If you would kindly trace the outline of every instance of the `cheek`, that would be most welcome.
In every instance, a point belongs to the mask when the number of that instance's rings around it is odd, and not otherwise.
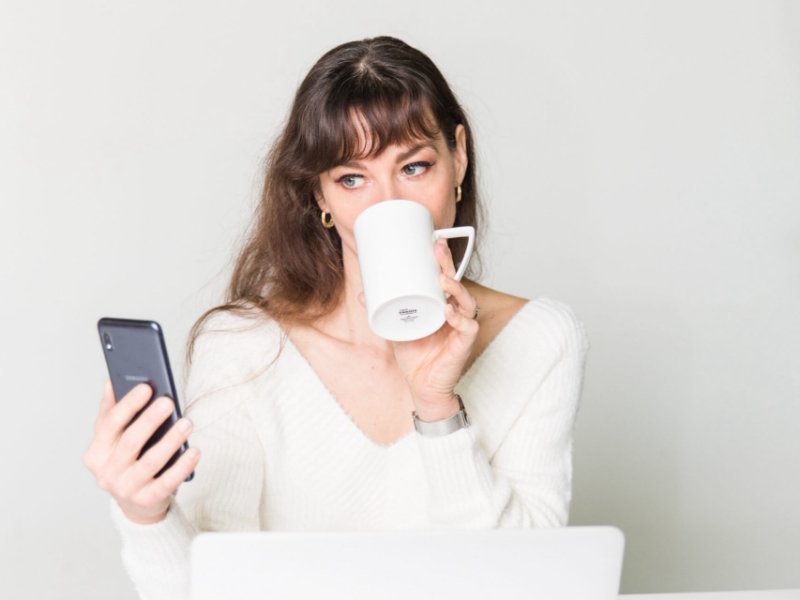
[[[448,180],[438,185],[435,194],[436,200],[428,206],[434,218],[434,225],[436,229],[439,229],[452,227],[455,220],[456,211],[456,207],[453,188],[450,185]]]
[[[331,202],[335,195],[335,183],[328,178],[320,177],[319,186],[320,191],[325,202],[328,206],[329,211]]]
[[[362,204],[356,196],[352,193],[341,189],[334,181],[327,184],[323,181],[320,186],[321,191],[326,205],[326,211],[331,213],[338,229],[339,234],[344,238],[350,238],[354,222],[363,209]]]

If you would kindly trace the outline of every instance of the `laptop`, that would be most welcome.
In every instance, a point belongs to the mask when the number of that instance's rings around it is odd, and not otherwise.
[[[379,600],[441,600],[450,598],[460,600],[617,600],[623,557],[624,535],[614,527],[569,527],[553,529],[521,529],[349,532],[288,532],[204,533],[196,536],[191,549],[192,600],[312,600],[316,599]]]

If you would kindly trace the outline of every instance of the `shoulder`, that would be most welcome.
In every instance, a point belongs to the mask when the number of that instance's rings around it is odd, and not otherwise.
[[[520,313],[519,327],[527,329],[538,337],[541,344],[549,347],[561,357],[572,355],[582,355],[588,351],[589,343],[584,324],[569,306],[557,300],[546,297],[540,297],[529,301]]]
[[[233,358],[242,359],[253,356],[253,350],[258,349],[262,354],[273,343],[279,341],[281,336],[281,329],[277,323],[256,309],[242,308],[231,310],[216,310],[199,321],[190,348],[190,359],[192,364],[199,360]]]
[[[507,294],[470,282],[467,287],[475,297],[481,307],[479,336],[476,342],[476,355],[480,353],[497,339],[497,345],[509,347],[510,351],[525,353],[523,349],[529,349],[540,357],[545,353],[557,359],[570,354],[584,354],[588,349],[588,342],[584,325],[568,305],[550,298],[542,297],[531,300]]]
[[[187,404],[191,405],[200,398],[237,387],[253,380],[266,371],[279,355],[282,344],[282,331],[278,324],[259,311],[244,308],[233,310],[218,310],[208,315],[200,321],[189,347],[188,377],[186,383],[186,394]]]

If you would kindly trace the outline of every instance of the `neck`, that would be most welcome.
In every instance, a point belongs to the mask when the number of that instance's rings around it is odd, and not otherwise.
[[[358,299],[363,290],[357,256],[352,253],[345,251],[343,258],[344,268],[344,286],[338,305],[331,314],[318,321],[317,327],[325,333],[341,340],[360,345],[367,345],[391,350],[391,342],[378,337],[369,327],[366,310]]]

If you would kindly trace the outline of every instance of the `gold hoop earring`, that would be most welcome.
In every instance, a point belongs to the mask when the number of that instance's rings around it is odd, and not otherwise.
[[[334,224],[332,217],[328,212],[322,211],[321,216],[321,221],[324,227],[327,229],[333,228]],[[327,216],[327,221],[326,219]]]
[[[456,203],[460,202],[462,198],[462,189],[460,184],[458,185],[457,185],[455,189]]]

